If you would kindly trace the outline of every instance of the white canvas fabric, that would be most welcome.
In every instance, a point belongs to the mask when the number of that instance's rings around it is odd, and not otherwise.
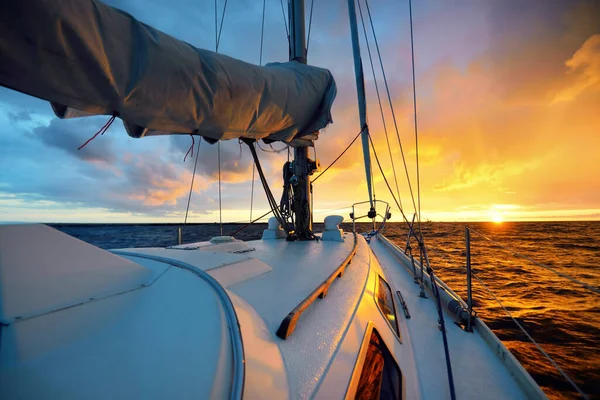
[[[38,0],[34,1],[3,1],[0,8],[0,85],[50,101],[56,114],[62,118],[101,114],[116,115],[123,120],[129,135],[135,137],[165,134],[198,134],[210,140],[245,138],[275,140],[290,142],[315,138],[315,134],[331,122],[331,107],[336,94],[335,81],[328,70],[294,62],[276,63],[261,67],[209,51],[196,48],[138,21],[129,14],[94,0]]]

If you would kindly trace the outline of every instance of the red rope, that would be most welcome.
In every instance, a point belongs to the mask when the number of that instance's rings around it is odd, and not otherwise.
[[[195,144],[195,140],[193,135],[191,133],[190,135],[192,139],[192,144],[186,154],[183,161],[185,162],[188,155],[191,151],[191,156],[193,159],[194,154],[193,153],[193,149]]]
[[[110,127],[114,121],[117,115],[113,115],[103,127],[98,131],[89,139],[83,144],[79,147],[78,146],[78,150],[81,150],[83,148],[100,134],[103,135]]]

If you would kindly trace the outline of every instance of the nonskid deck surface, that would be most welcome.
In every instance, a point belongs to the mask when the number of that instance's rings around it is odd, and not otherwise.
[[[284,240],[261,240],[246,242],[237,242],[213,245],[206,242],[186,245],[191,248],[198,247],[198,249],[188,250],[156,248],[139,248],[118,250],[133,253],[155,256],[183,261],[208,273],[217,279],[225,288],[238,294],[251,304],[266,322],[272,332],[276,331],[284,317],[306,297],[340,265],[352,250],[354,242],[352,234],[344,234],[345,242],[311,241],[288,242]],[[243,276],[234,280],[233,275]],[[144,264],[139,258],[134,261]]]
[[[246,323],[241,326],[244,344],[253,342],[246,335],[260,338],[278,346],[285,367],[284,371],[277,371],[266,364],[273,364],[261,349],[244,345],[247,374],[269,366],[269,373],[281,380],[281,372],[288,376],[289,398],[310,398],[315,392],[345,334],[364,289],[369,269],[370,252],[364,239],[359,236],[357,253],[341,278],[335,280],[324,299],[318,299],[303,313],[293,334],[284,341],[274,335],[283,319],[337,269],[354,248],[354,234],[346,233],[343,242],[323,241],[289,242],[282,240],[263,240],[215,245],[205,242],[186,245],[194,250],[151,248],[124,249],[117,251],[131,253],[125,257],[144,266],[149,260],[137,257],[133,253],[179,260],[201,269],[212,276],[224,286],[237,308],[241,301],[249,305],[255,315],[251,324]],[[255,381],[247,375],[246,394],[252,398],[252,393],[276,394],[274,385],[255,388]],[[340,396],[345,391],[347,382],[339,385]],[[245,278],[231,280],[235,275]]]
[[[410,338],[406,343],[412,343],[423,397],[427,399],[449,398],[449,388],[442,336],[438,326],[438,315],[433,295],[427,290],[427,299],[419,297],[419,285],[415,284],[412,275],[388,249],[376,237],[370,241],[370,247],[397,290],[401,292],[412,317],[408,320],[404,318],[402,311],[398,309],[398,314],[407,328]],[[467,333],[453,323],[457,319],[444,308],[447,336],[457,399],[522,399],[527,398],[520,387],[481,336],[476,333]]]

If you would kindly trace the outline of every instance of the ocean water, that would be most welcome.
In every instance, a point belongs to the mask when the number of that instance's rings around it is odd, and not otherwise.
[[[473,271],[514,317],[569,376],[592,398],[600,399],[600,295],[578,285],[513,254],[517,252],[534,260],[596,287],[600,287],[600,222],[505,222],[501,224],[487,223],[471,223],[471,258]],[[525,367],[550,398],[580,398],[569,384],[529,341],[497,302],[477,280],[473,279],[474,307],[478,314]],[[120,225],[55,224],[53,226],[71,235],[105,249],[129,247],[149,247],[175,245],[177,240],[177,225],[162,224]],[[422,229],[432,269],[458,294],[466,300],[465,252],[464,223],[424,223]],[[206,240],[221,233],[218,224],[190,224],[183,228],[184,243]],[[386,226],[385,235],[403,248],[406,242],[406,230],[404,224],[391,223]],[[258,239],[266,224],[255,224],[235,236],[243,240]],[[244,224],[223,224],[223,234],[228,235],[241,228]],[[359,231],[368,229],[367,224],[359,224]],[[484,235],[494,242],[486,240],[479,235]],[[314,230],[319,231],[321,227],[317,224]]]

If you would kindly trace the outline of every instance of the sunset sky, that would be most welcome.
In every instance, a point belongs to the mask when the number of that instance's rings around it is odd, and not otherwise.
[[[491,220],[600,220],[600,1],[413,0],[422,218],[438,221]],[[192,142],[189,136],[157,137],[131,139],[119,121],[80,152],[76,150],[108,120],[108,116],[58,121],[47,102],[0,87],[0,221],[81,222],[182,222],[193,168],[193,159],[182,161]],[[360,131],[346,0],[316,0],[308,53],[308,63],[330,69],[338,85],[338,95],[333,107],[333,123],[321,133],[315,149],[322,166],[327,166]],[[369,1],[415,195],[416,179],[408,5],[406,1]],[[197,47],[215,49],[213,1],[167,0],[111,0],[106,3],[131,13],[136,18]],[[358,140],[343,158],[314,184],[314,217],[317,222],[330,214],[348,215],[348,206],[367,199],[361,147]],[[262,0],[229,0],[219,49],[223,54],[258,64]],[[252,167],[250,153],[235,141],[222,142],[223,220],[228,222],[249,220]],[[217,146],[202,142],[189,220],[195,222],[218,222]],[[390,184],[396,189],[364,40],[359,26],[367,88],[369,124],[376,149]],[[267,0],[263,61],[285,61],[288,55],[286,35],[279,0]],[[404,212],[409,215],[414,212],[389,107],[383,104]],[[275,197],[281,196],[281,169],[288,153],[259,152]],[[257,181],[253,213],[255,217],[269,210],[264,194]],[[376,198],[392,202],[384,182],[374,164]],[[392,206],[393,220],[400,221],[396,205]],[[383,89],[379,67],[375,66],[379,85]]]

